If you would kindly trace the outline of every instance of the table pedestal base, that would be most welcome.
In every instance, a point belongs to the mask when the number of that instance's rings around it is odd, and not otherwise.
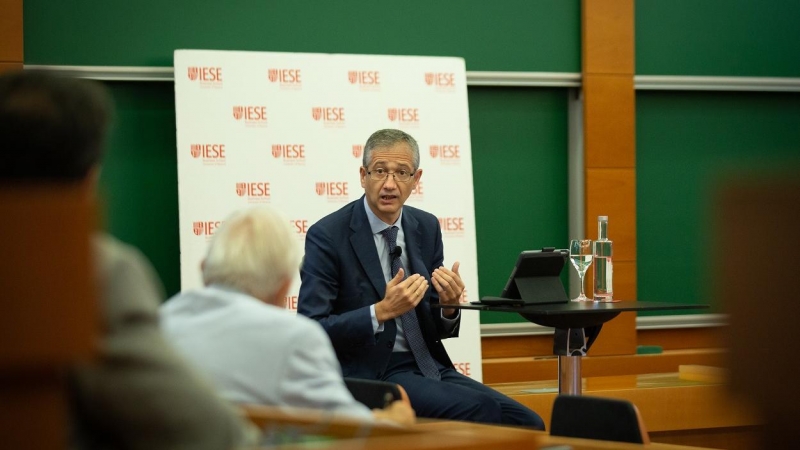
[[[574,395],[581,395],[582,389],[581,366],[581,360],[582,356],[568,356],[560,355],[558,358],[558,390],[559,394]]]
[[[558,355],[558,388],[559,394],[576,395],[580,395],[582,389],[581,366],[581,358],[586,355],[589,345],[589,341],[585,328],[556,328],[554,338],[554,354]]]

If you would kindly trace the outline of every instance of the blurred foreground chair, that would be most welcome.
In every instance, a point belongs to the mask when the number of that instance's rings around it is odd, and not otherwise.
[[[95,225],[94,205],[82,187],[59,185],[6,185],[0,186],[0,286],[3,312],[0,316],[0,433],[3,448],[59,449],[68,447],[69,431],[67,369],[74,362],[90,360],[96,354],[96,336],[100,333],[90,250],[90,237]]]
[[[555,400],[551,417],[550,434],[554,436],[559,436],[645,444],[649,444],[649,436],[636,406],[631,402],[624,400],[590,396],[558,395]]]

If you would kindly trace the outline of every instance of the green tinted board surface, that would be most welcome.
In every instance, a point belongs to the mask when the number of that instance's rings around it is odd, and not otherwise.
[[[101,197],[105,206],[107,229],[118,238],[139,248],[152,262],[165,286],[168,296],[180,291],[180,259],[178,229],[177,169],[174,88],[172,83],[128,83],[108,83],[116,104],[116,116],[110,139],[108,151],[101,173]]]
[[[483,296],[499,296],[521,251],[549,247],[566,248],[568,242],[567,115],[568,92],[564,89],[475,88],[471,86],[469,93],[471,131],[479,282],[480,296],[470,292],[469,300],[474,301]],[[497,313],[481,313],[482,323],[513,322],[526,322],[516,314]],[[565,267],[562,273],[564,282],[569,267]]]
[[[672,92],[645,92],[637,92],[637,244],[638,298],[642,300],[710,304],[713,309],[694,311],[698,313],[723,312],[725,302],[713,297],[713,213],[715,193],[728,179],[787,172],[800,174],[800,93]],[[747,252],[747,242],[722,243],[736,246]],[[776,250],[782,237],[775,236]]]
[[[25,0],[24,5],[25,64],[116,66],[172,66],[174,49],[212,49],[291,52],[456,56],[465,58],[468,70],[580,72],[580,2],[576,0],[504,0],[496,2],[473,0],[344,1],[330,2],[307,0],[288,1],[260,0],[229,2],[215,0],[173,1],[147,0],[124,2]]]
[[[642,75],[752,76],[771,77],[800,77],[800,0],[641,0],[635,2],[635,47],[636,73]]]

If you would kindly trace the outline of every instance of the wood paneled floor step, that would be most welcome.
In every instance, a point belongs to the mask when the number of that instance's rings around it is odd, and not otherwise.
[[[762,422],[748,405],[730,395],[724,380],[710,381],[695,381],[682,378],[677,372],[634,375],[583,378],[582,394],[624,399],[633,402],[638,408],[653,442],[700,446],[716,448],[750,448]],[[557,380],[532,382],[492,384],[491,387],[527,406],[540,414],[549,428],[553,402],[557,394]]]
[[[659,354],[604,356],[587,356],[582,359],[582,377],[588,377],[678,372],[679,365],[699,365],[725,367],[725,350],[714,348],[710,349],[669,350]],[[557,380],[558,372],[557,356],[547,357],[520,357],[483,359],[483,380],[484,384],[528,382],[539,380]]]

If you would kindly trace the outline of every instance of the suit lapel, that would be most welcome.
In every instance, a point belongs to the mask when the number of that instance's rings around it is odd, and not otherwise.
[[[379,296],[383,296],[386,289],[386,284],[377,253],[373,236],[364,208],[362,196],[362,200],[357,200],[353,206],[353,212],[350,225],[352,233],[350,237],[351,245],[360,262],[365,272],[378,293]]]

